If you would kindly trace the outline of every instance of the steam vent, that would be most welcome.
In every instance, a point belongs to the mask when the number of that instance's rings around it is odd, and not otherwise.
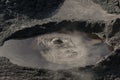
[[[120,80],[120,22],[120,0],[0,0],[0,80]]]

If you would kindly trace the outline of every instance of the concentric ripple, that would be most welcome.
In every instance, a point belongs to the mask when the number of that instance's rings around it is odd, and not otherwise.
[[[33,67],[38,68],[53,69],[51,70],[62,69],[66,69],[76,67],[84,67],[90,65],[94,65],[102,57],[110,53],[110,52],[107,46],[98,39],[93,39],[84,33],[76,32],[65,32],[67,33],[61,32],[62,33],[55,32],[57,33],[52,33],[46,34],[32,38],[23,40],[10,40],[6,42],[5,43],[1,48],[0,46],[0,56],[6,57],[9,58],[12,63],[22,66]]]
[[[64,65],[68,65],[72,67],[77,66],[82,66],[93,65],[102,57],[109,53],[109,51],[106,47],[105,44],[103,44],[100,40],[96,40],[88,38],[87,35],[86,35],[82,33],[71,33],[67,34],[55,33],[51,33],[53,34],[49,34],[41,36],[37,38],[37,45],[40,52],[44,58],[48,61],[52,63]]]

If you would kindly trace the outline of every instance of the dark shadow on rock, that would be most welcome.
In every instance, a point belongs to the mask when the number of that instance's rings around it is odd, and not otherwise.
[[[40,35],[46,34],[54,32],[67,31],[78,31],[88,33],[98,33],[103,32],[104,28],[105,28],[105,24],[101,22],[102,23],[97,22],[99,23],[95,22],[97,23],[90,23],[86,21],[77,21],[73,22],[69,21],[63,21],[59,23],[55,22],[53,22],[41,25],[37,25],[30,28],[26,28],[22,30],[20,30],[16,32],[7,38],[6,40],[13,39],[21,39],[33,37]]]
[[[120,78],[120,71],[119,73],[120,69],[120,50],[116,50],[116,51],[109,55],[105,58],[100,61],[94,68],[94,69],[97,74],[98,75],[97,80],[119,80]]]
[[[108,27],[112,29],[109,29],[109,33],[110,32],[108,36],[110,38],[114,36],[116,36],[114,35],[120,31],[120,26],[119,28],[120,24],[120,19],[118,18],[119,19],[112,20],[110,25]]]
[[[64,2],[64,0],[1,0],[0,3],[0,11],[1,11],[0,13],[2,13],[2,12],[6,14],[7,15],[3,15],[6,17],[10,17],[19,15],[28,16],[30,18],[41,19],[46,18],[52,16],[52,14],[54,14],[60,7]]]

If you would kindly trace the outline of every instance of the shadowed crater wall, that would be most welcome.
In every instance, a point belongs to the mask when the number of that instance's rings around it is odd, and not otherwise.
[[[24,16],[28,16],[29,18],[42,19],[44,18],[53,15],[50,13],[55,13],[55,10],[56,12],[58,8],[63,4],[64,0],[0,0],[0,6],[1,4],[0,8],[1,14],[2,12],[7,14],[3,17],[11,17],[12,19],[12,15],[14,18],[14,16],[18,16],[20,15]]]

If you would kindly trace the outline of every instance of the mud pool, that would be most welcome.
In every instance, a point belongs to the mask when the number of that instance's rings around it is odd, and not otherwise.
[[[65,69],[75,67],[82,67],[90,65],[95,65],[97,61],[98,61],[103,57],[109,54],[110,52],[110,51],[105,43],[98,39],[93,39],[87,36],[86,34],[77,32],[73,32],[71,33],[55,33],[47,34],[40,36],[35,37],[27,39],[19,40],[10,40],[6,41],[4,45],[1,47],[0,48],[0,56],[6,57],[10,59],[10,61],[17,65],[31,67],[37,68],[54,69]]]

